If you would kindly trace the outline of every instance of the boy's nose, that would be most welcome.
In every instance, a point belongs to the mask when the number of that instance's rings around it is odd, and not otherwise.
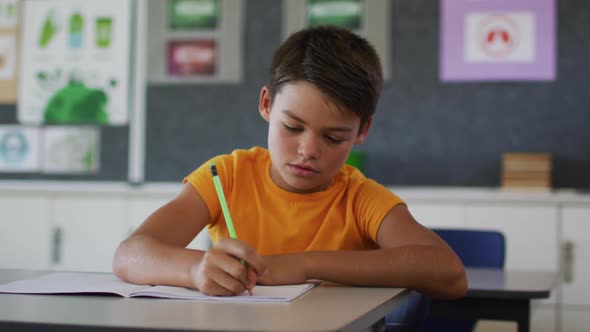
[[[309,137],[303,137],[299,143],[298,150],[298,154],[307,160],[311,160],[319,158],[320,153],[320,148],[318,143],[315,138],[307,136]]]

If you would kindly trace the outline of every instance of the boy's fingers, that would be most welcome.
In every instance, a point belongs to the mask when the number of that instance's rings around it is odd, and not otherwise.
[[[231,275],[221,270],[217,270],[219,271],[212,276],[216,283],[221,287],[227,291],[227,295],[238,295],[243,293],[246,288],[246,284],[241,280],[235,278]]]
[[[248,271],[247,267],[234,257],[230,255],[224,250],[218,247],[215,247],[206,252],[206,263],[202,262],[202,264],[209,264],[205,279],[211,282],[216,282],[234,292],[238,292],[238,290],[235,285],[235,281],[241,283],[242,287],[239,291],[240,295],[247,287],[248,283]],[[235,280],[234,282],[233,282],[227,278]]]
[[[257,281],[257,275],[255,270],[248,268],[248,289],[252,290],[255,286]]]
[[[261,257],[256,252],[254,249],[245,243],[235,239],[227,238],[222,238],[216,243],[215,247],[223,250],[229,254],[239,259],[243,259],[247,263],[249,267],[253,268],[257,274],[263,273],[266,268]]]

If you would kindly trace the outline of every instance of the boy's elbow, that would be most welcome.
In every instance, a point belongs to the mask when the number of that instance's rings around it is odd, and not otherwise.
[[[467,292],[468,288],[468,284],[466,274],[464,269],[460,269],[462,270],[456,276],[453,289],[454,289],[454,291],[452,295],[453,298],[460,298],[465,296]]]
[[[445,298],[452,299],[460,298],[466,295],[468,287],[467,278],[465,270],[463,265],[459,260],[451,265],[454,265],[449,270],[449,281],[447,285],[446,293],[444,296]]]
[[[128,267],[127,261],[124,257],[127,255],[125,253],[128,239],[119,244],[115,251],[113,258],[112,265],[112,270],[113,274],[123,281],[127,281]]]

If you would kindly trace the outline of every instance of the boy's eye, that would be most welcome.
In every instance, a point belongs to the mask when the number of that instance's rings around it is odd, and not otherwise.
[[[341,139],[330,136],[326,136],[326,140],[331,143],[334,144],[338,144],[343,142],[343,140]]]
[[[302,129],[297,127],[292,126],[285,124],[284,123],[284,127],[289,131],[294,133],[302,131]]]

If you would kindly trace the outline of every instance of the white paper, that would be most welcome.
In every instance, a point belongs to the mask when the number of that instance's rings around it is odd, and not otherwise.
[[[93,293],[114,294],[126,297],[146,296],[164,298],[194,300],[229,301],[264,302],[289,302],[302,295],[317,285],[317,283],[309,283],[296,285],[276,286],[255,286],[252,297],[246,293],[238,296],[223,297],[217,296],[209,296],[195,290],[180,287],[164,286],[137,285],[124,282],[120,280],[112,274],[100,273],[58,272],[60,273],[52,273],[33,279],[20,280],[5,284],[0,286],[0,293],[33,294],[64,294]]]

